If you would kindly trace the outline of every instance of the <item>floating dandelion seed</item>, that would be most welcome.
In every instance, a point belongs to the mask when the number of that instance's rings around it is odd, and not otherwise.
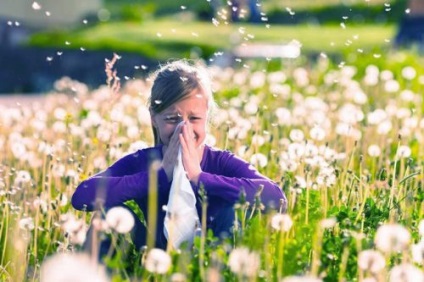
[[[218,26],[220,24],[218,20],[214,18],[212,18],[212,22],[214,26]]]
[[[36,10],[40,10],[41,9],[41,5],[37,2],[34,1],[32,4],[32,9]]]
[[[50,15],[51,17],[51,13],[49,11],[45,11],[45,15],[49,17]]]
[[[65,45],[70,45],[71,43],[72,42],[66,41],[65,40]]]
[[[376,54],[378,53],[372,55],[374,56],[372,57],[376,58],[380,58],[381,56],[381,54]]]
[[[181,10],[186,10],[187,7],[182,5],[180,6]]]
[[[409,8],[404,11],[406,12],[404,13],[409,14],[411,10]]]
[[[198,37],[199,37],[198,33],[194,32],[190,33],[193,35],[191,36]]]
[[[59,56],[60,56],[64,53],[62,51],[58,51],[56,54]]]
[[[162,103],[162,101],[160,100],[155,100],[154,103],[158,105]]]
[[[53,60],[53,57],[48,56],[47,58],[46,56],[46,61],[50,62],[51,61]]]
[[[12,21],[8,21],[7,23],[10,27],[11,25],[12,27],[13,23]]]
[[[346,29],[346,27],[345,23],[342,23],[339,25],[343,28],[341,29]]]
[[[87,24],[89,22],[85,19],[81,22],[83,22],[83,24]]]
[[[161,39],[162,35],[162,34],[158,32],[157,34],[156,32],[157,37],[160,37]]]
[[[81,52],[82,51],[85,51],[85,48],[84,47],[80,47]]]
[[[15,26],[20,26],[20,23],[17,21],[14,22]]]

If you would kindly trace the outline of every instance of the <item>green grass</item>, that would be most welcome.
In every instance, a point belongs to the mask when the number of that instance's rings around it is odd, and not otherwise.
[[[347,24],[345,29],[338,25],[328,26],[315,26],[305,25],[291,26],[271,25],[269,29],[263,24],[258,25],[244,24],[226,24],[222,23],[218,26],[213,25],[212,22],[195,22],[189,21],[181,23],[182,19],[163,19],[154,21],[146,21],[142,23],[119,22],[113,23],[106,23],[71,32],[60,31],[36,34],[31,39],[30,44],[38,46],[47,46],[61,48],[78,48],[82,47],[95,50],[106,49],[116,52],[127,51],[138,53],[158,60],[174,57],[187,56],[194,47],[202,49],[203,56],[208,57],[217,51],[229,50],[235,45],[242,43],[252,43],[263,42],[275,44],[283,44],[295,39],[301,42],[303,54],[324,52],[338,54],[348,52],[359,48],[368,51],[381,49],[389,44],[384,40],[393,38],[395,30],[394,26],[389,25],[385,26],[370,25],[352,26]],[[242,38],[249,34],[255,36],[247,41]],[[349,39],[353,43],[349,46],[345,45]],[[244,28],[245,34],[240,33],[240,28]],[[67,40],[72,45],[64,45]]]

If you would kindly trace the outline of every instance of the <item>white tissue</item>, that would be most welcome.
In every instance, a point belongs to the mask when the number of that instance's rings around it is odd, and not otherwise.
[[[169,198],[167,206],[167,212],[164,223],[164,233],[169,242],[173,245],[174,248],[178,248],[182,242],[186,242],[193,243],[196,226],[199,219],[195,205],[196,203],[196,199],[190,183],[186,175],[182,162],[181,146],[178,153],[177,163],[173,172],[173,181],[170,190]]]

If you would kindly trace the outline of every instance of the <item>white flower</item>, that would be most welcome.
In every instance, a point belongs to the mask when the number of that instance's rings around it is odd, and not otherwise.
[[[232,250],[229,256],[228,264],[232,272],[236,274],[242,275],[246,277],[254,277],[259,269],[260,263],[260,258],[258,254],[254,252],[250,252],[247,248],[243,247],[239,247],[241,248],[236,248]]]
[[[150,272],[160,274],[165,274],[169,269],[171,265],[171,258],[168,253],[160,249],[158,249],[154,248],[149,251],[144,262],[144,265],[146,269]]]
[[[255,166],[264,167],[268,164],[268,160],[266,156],[264,154],[258,153],[257,154],[253,154],[250,159],[250,163],[254,164]]]
[[[389,79],[391,80],[386,81],[384,85],[385,90],[390,93],[397,92],[400,88],[399,82],[395,81],[397,80]]]
[[[326,134],[324,129],[322,127],[316,126],[310,130],[310,137],[315,140],[317,141],[321,141],[325,138]]]
[[[376,247],[380,250],[385,253],[395,252],[399,252],[405,249],[408,245],[411,237],[409,231],[404,227],[398,224],[387,224],[379,227],[377,230],[375,237],[375,241]]]
[[[368,154],[372,157],[376,157],[380,156],[381,152],[381,150],[379,146],[374,144],[373,144],[368,147]]]
[[[25,230],[33,230],[35,226],[34,227],[34,222],[33,218],[27,217],[20,219],[18,225],[20,229]]]
[[[334,227],[337,223],[337,219],[335,218],[327,218],[322,220],[321,219],[320,226],[325,229],[326,229]]]
[[[380,252],[372,250],[367,250],[360,252],[358,256],[358,266],[363,270],[368,271],[374,274],[375,274],[381,271],[385,266],[385,259],[383,255]]]
[[[282,282],[322,282],[322,279],[316,278],[317,277],[305,276],[288,276],[283,279]]]
[[[403,145],[399,146],[399,147],[397,151],[397,157],[402,158],[406,158],[410,157],[411,153],[411,149],[408,146]]]
[[[380,135],[387,135],[392,129],[392,122],[390,120],[386,120],[378,124],[377,129],[377,133]]]
[[[133,216],[130,211],[123,207],[113,207],[107,212],[105,220],[109,226],[110,227],[119,233],[127,233],[131,231],[134,225],[135,221]]]
[[[99,282],[109,281],[109,280],[104,267],[93,263],[89,255],[85,253],[58,253],[46,259],[42,264],[40,272],[40,282],[65,282],[69,281],[82,282],[88,281]]]
[[[14,184],[17,185],[21,183],[28,183],[31,179],[30,173],[29,172],[24,170],[21,170],[16,173],[16,177],[14,181]]]
[[[296,129],[294,129],[290,131],[289,135],[290,139],[294,142],[302,142],[304,139],[304,134],[302,130]]]
[[[398,265],[392,268],[390,272],[389,279],[390,282],[416,282],[420,281],[420,282],[424,281],[424,276],[423,271],[411,264],[405,263],[404,264]]]
[[[416,76],[416,71],[413,67],[409,66],[407,66],[402,69],[402,75],[405,79],[410,80],[414,79]]]
[[[271,227],[276,230],[278,231],[282,231],[286,232],[289,231],[293,224],[293,222],[291,218],[288,214],[284,214],[278,213],[274,215],[271,220]]]
[[[421,220],[418,226],[418,230],[421,237],[422,235],[424,238],[424,219],[422,220]]]
[[[412,246],[412,258],[415,263],[423,265],[424,263],[424,240],[423,240],[418,243],[413,245]]]

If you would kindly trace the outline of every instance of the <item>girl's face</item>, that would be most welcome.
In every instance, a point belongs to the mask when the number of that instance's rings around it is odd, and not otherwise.
[[[189,124],[194,136],[196,148],[203,144],[206,136],[206,132],[208,113],[208,98],[202,89],[198,90],[195,90],[184,99],[177,102],[167,108],[161,112],[152,115],[152,122],[157,130],[162,143],[166,146],[169,144],[171,137],[174,133],[175,129],[180,122],[184,121]]]

